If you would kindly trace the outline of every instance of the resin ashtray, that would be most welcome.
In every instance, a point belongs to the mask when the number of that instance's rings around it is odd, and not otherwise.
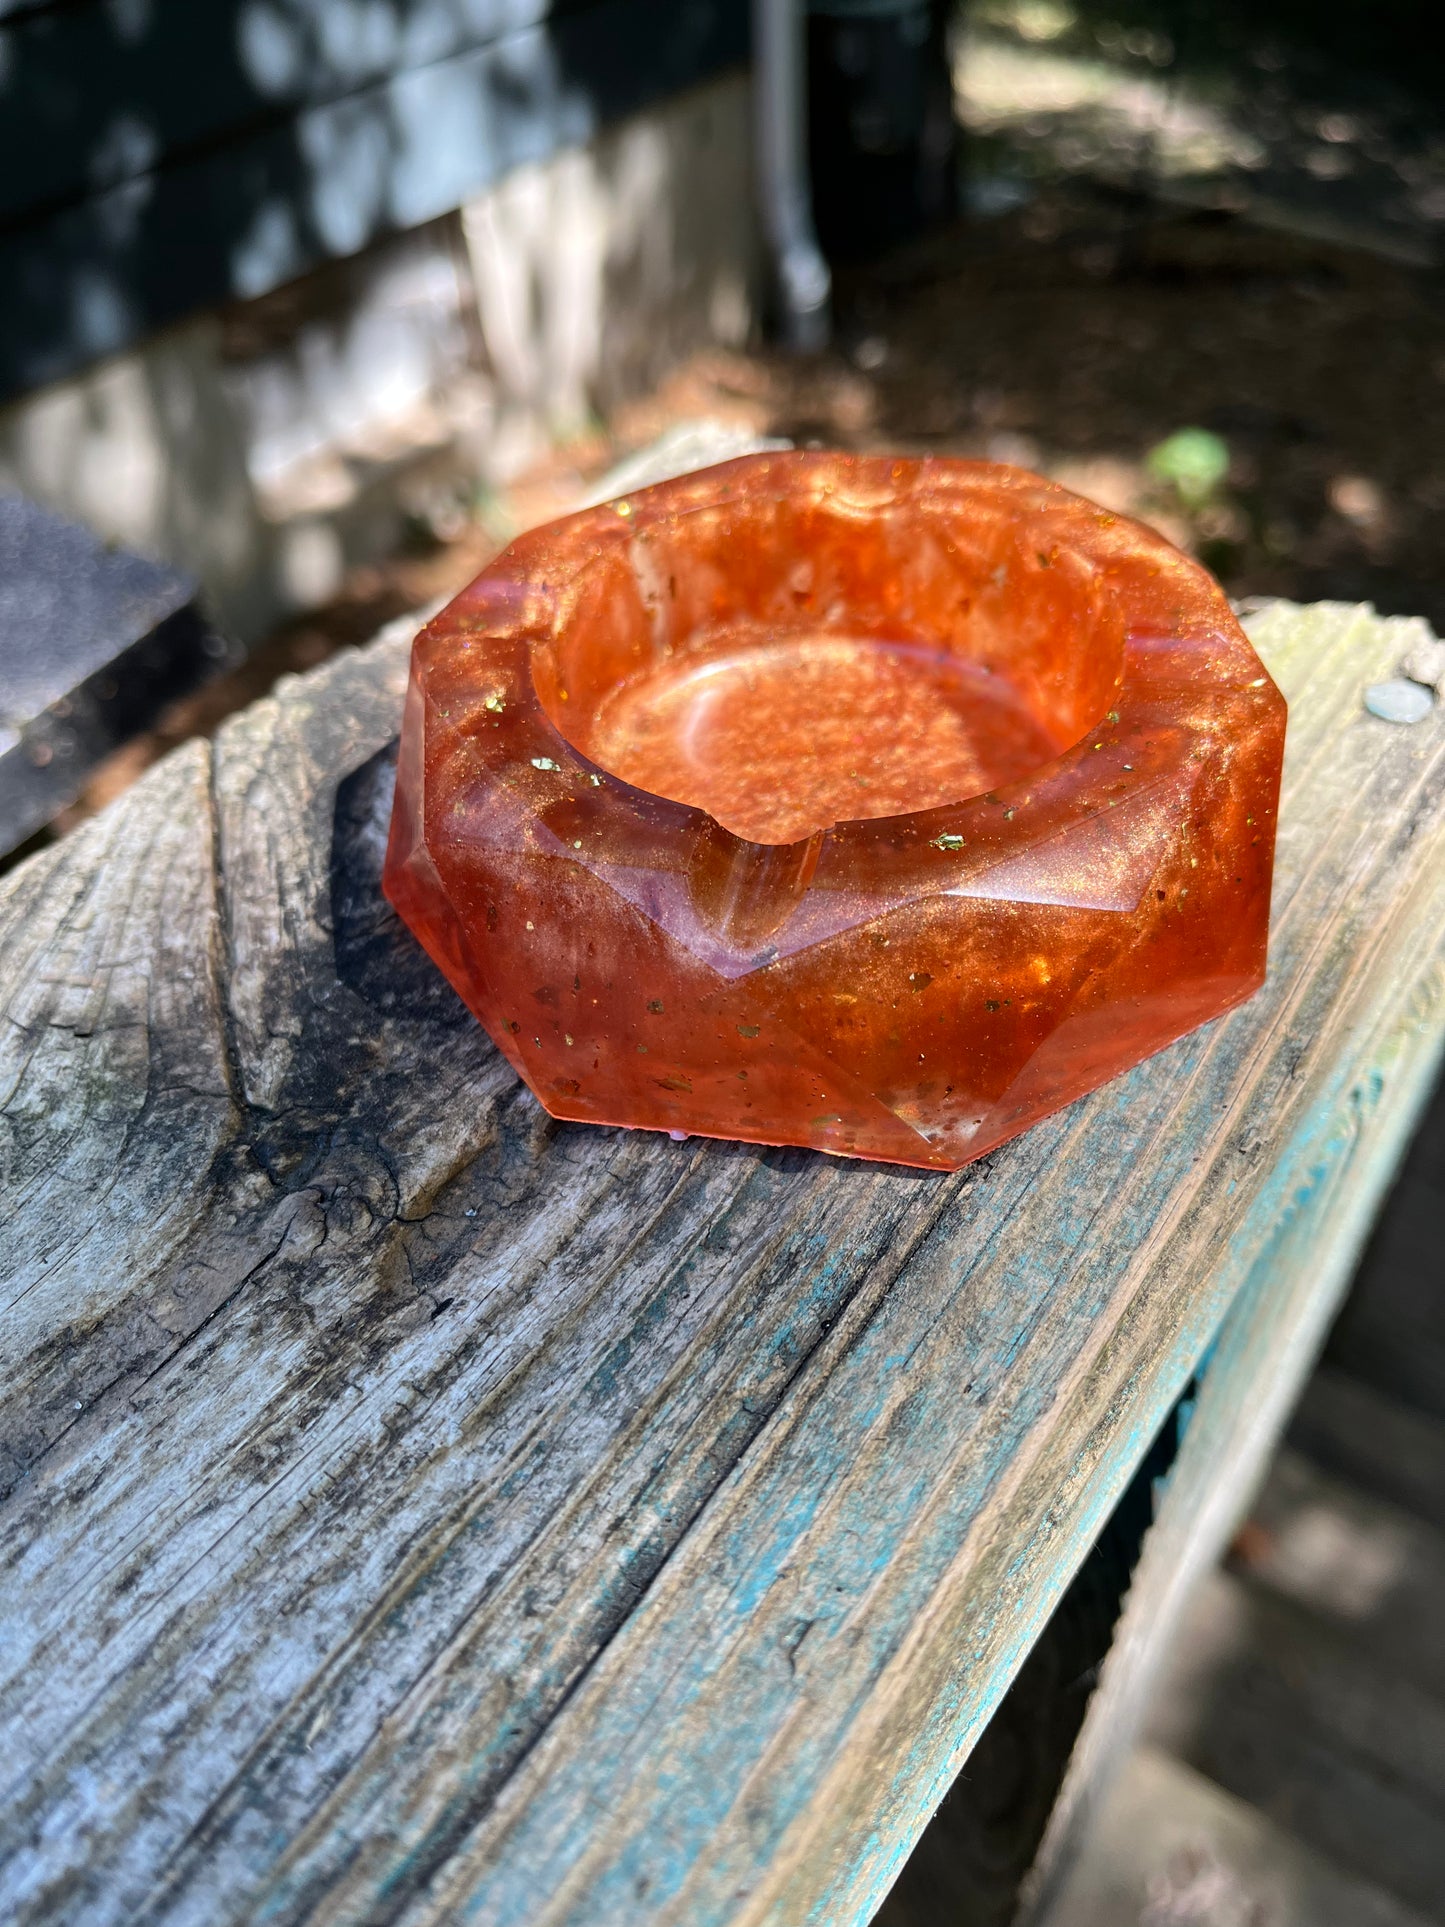
[[[1212,579],[1156,534],[1023,472],[990,464],[785,453],[742,458],[564,519],[515,541],[415,642],[384,884],[392,903],[546,1108],[564,1118],[757,1141],[953,1169],[1250,995],[1263,981],[1285,706]]]

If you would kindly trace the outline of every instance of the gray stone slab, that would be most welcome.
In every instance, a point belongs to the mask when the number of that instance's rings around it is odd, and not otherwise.
[[[21,496],[0,493],[0,855],[17,846],[74,799],[95,764],[149,723],[168,701],[194,687],[228,659],[228,646],[210,629],[198,605],[195,581],[176,569],[120,550]]]

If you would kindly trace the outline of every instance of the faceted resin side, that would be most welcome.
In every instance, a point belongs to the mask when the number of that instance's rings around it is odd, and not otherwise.
[[[1027,475],[986,465],[794,455],[747,458],[540,530],[516,544],[417,638],[384,884],[393,903],[544,1104],[562,1117],[813,1147],[853,1155],[952,1169],[1249,995],[1263,979],[1284,707],[1213,582],[1156,536]],[[913,732],[879,756],[877,683],[866,660],[813,730],[830,688],[826,669],[864,646],[915,657],[922,706],[894,705]],[[965,783],[969,754],[996,759],[989,790],[940,801],[938,789]],[[993,721],[979,739],[968,690],[991,678]],[[771,636],[780,657],[808,661],[802,690],[765,658]],[[638,787],[627,771],[666,776],[681,798]],[[860,802],[852,818],[826,821],[851,794],[856,760]],[[957,700],[958,725],[929,716]],[[748,727],[749,678],[762,706]]]

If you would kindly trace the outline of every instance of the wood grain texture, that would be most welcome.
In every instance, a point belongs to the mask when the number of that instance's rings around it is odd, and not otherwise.
[[[1405,870],[1399,879],[1410,892],[1377,942],[1359,948],[1347,992],[1317,1014],[1332,1035],[1342,1074],[1320,1089],[1301,1121],[1305,1145],[1286,1167],[1294,1173],[1295,1194],[1285,1192],[1212,1348],[1196,1407],[1156,1523],[1151,1533],[1028,1887],[1026,1921],[1067,1927],[1072,1900],[1069,1876],[1133,1743],[1194,1591],[1227,1545],[1309,1376],[1415,1122],[1426,1104],[1445,1040],[1445,881],[1437,846],[1423,871]],[[1303,619],[1280,604],[1250,625],[1254,638],[1297,707],[1293,711],[1281,816],[1281,864],[1312,856],[1312,821],[1298,798],[1302,755],[1320,771],[1329,735],[1308,730],[1311,694],[1334,683],[1338,698],[1358,701],[1354,655],[1317,659],[1321,634],[1359,641],[1359,613],[1320,606]],[[1387,803],[1365,791],[1356,804],[1356,832],[1377,835],[1387,862],[1401,828],[1399,792]],[[1404,784],[1438,751],[1427,739],[1413,743],[1398,767]],[[1404,643],[1407,625],[1370,623],[1370,640]],[[1359,764],[1345,760],[1338,780],[1349,782]]]
[[[1440,1019],[1445,737],[1437,717],[1410,733],[1363,716],[1358,693],[1404,653],[1407,626],[1329,607],[1274,613],[1263,641],[1294,706],[1269,985],[1257,999],[962,1173],[942,1176],[737,1146],[556,1125],[540,1113],[381,903],[376,888],[406,654],[401,632],[282,688],[0,885],[0,1180],[5,1194],[0,1889],[15,1920],[779,1923],[866,1920],[1229,1307],[1283,1235],[1324,1261],[1336,1177],[1367,1210]]]

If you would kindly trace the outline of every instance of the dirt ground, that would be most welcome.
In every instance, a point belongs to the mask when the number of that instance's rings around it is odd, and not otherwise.
[[[560,449],[488,513],[427,552],[394,556],[353,575],[337,600],[272,635],[241,668],[179,704],[99,770],[58,831],[101,806],[160,755],[265,692],[278,676],[365,641],[386,619],[465,584],[510,533],[562,513],[609,464],[682,418],[715,417],[812,446],[978,455],[1031,466],[1116,509],[1140,515],[1209,564],[1231,594],[1369,600],[1384,612],[1420,614],[1445,630],[1445,312],[1440,273],[1258,228],[1231,213],[1177,211],[1103,188],[1053,186],[1005,216],[968,222],[839,282],[835,349],[813,361],[767,353],[699,355],[586,444]],[[1203,429],[1224,445],[1225,478],[1191,501],[1149,464],[1150,451],[1183,428]]]

